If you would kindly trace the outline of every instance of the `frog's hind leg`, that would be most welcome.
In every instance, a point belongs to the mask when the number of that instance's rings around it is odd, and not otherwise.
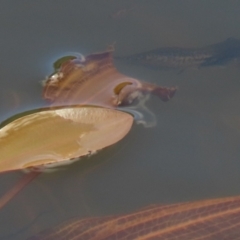
[[[177,89],[176,87],[166,88],[168,87],[157,87],[152,90],[152,94],[156,95],[157,96],[163,101],[167,101],[171,99],[174,95]]]
[[[163,101],[165,102],[169,100],[174,96],[177,89],[176,87],[164,87],[158,86],[154,84],[148,83],[143,83],[141,91],[146,93],[150,93],[157,96]]]

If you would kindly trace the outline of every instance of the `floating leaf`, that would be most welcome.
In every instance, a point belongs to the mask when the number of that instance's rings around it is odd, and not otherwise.
[[[166,101],[173,97],[176,90],[176,87],[167,88],[144,82],[138,80],[124,75],[118,72],[113,63],[112,51],[107,51],[105,52],[92,54],[85,57],[85,59],[82,55],[74,57],[72,56],[68,56],[58,59],[54,65],[56,71],[45,80],[44,83],[43,97],[51,102],[52,106],[61,105],[84,104],[99,105],[101,106],[114,107],[131,104],[134,100],[147,93],[151,93],[160,97],[164,101]]]
[[[4,171],[21,169],[49,164],[54,164],[72,159],[93,153],[98,150],[113,144],[117,142],[127,134],[131,127],[133,122],[133,118],[130,114],[111,109],[88,106],[76,106],[67,108],[47,109],[21,117],[9,123],[0,129],[0,151],[1,155],[0,166],[0,172]]]
[[[73,220],[63,225],[44,232],[30,239],[33,240],[56,240],[70,239],[79,240],[123,240],[127,239],[136,240],[210,240],[233,240],[240,239],[240,196],[218,199],[206,200],[168,205],[152,206],[143,209],[137,212],[121,216],[99,217]]]

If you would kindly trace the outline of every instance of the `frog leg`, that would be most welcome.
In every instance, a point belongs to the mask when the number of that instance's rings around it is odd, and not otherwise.
[[[146,82],[142,83],[141,91],[143,92],[152,94],[157,96],[163,101],[167,101],[171,99],[174,95],[177,89],[176,87],[164,87],[149,83],[144,83]]]

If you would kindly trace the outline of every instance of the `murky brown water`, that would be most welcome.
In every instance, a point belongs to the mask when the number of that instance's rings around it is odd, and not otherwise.
[[[145,128],[140,125],[135,125],[129,135],[121,142],[91,157],[64,167],[58,171],[43,174],[25,189],[0,212],[0,238],[5,235],[9,239],[25,239],[43,229],[53,226],[74,216],[106,215],[126,212],[154,203],[166,203],[225,196],[239,195],[240,169],[240,112],[239,107],[240,71],[238,67],[187,69],[180,74],[176,71],[156,71],[138,66],[129,65],[115,61],[119,71],[127,75],[156,84],[169,86],[176,85],[179,89],[176,95],[170,102],[164,103],[153,96],[147,104],[148,108],[155,113],[158,124],[153,128]],[[0,120],[2,121],[13,114],[46,105],[41,97],[42,86],[38,82],[52,71],[51,63],[60,56],[70,52],[80,52],[84,54],[105,50],[108,45],[116,41],[116,55],[127,55],[165,46],[199,47],[222,41],[230,37],[240,38],[239,22],[240,18],[238,10],[240,4],[234,1],[174,1],[107,0],[97,1],[59,1],[55,3],[46,1],[21,1],[13,3],[7,1],[1,2],[0,17],[1,38],[0,43],[1,78],[0,85]],[[21,172],[0,175],[0,194],[5,192],[22,176]]]

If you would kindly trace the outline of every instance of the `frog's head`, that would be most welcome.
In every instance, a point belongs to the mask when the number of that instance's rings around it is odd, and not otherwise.
[[[70,55],[64,56],[56,60],[53,64],[54,71],[44,80],[42,81],[42,85],[45,86],[47,81],[51,80],[52,83],[59,83],[57,82],[61,79],[70,71],[76,66],[83,66],[83,64],[85,61],[85,57],[81,54],[77,54],[75,55]]]

